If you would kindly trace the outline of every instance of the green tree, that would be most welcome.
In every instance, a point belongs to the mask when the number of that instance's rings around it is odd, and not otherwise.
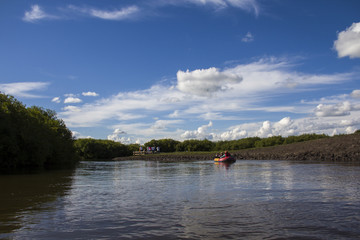
[[[215,145],[216,144],[206,139],[202,140],[197,140],[193,139],[191,140],[186,140],[180,143],[176,146],[176,150],[179,151],[210,151],[214,149]]]
[[[88,160],[107,159],[111,159],[115,157],[129,156],[132,155],[132,149],[128,146],[121,143],[110,140],[92,139],[79,139],[75,141],[75,147],[77,152],[81,158]]]
[[[23,168],[42,168],[65,167],[72,166],[76,163],[78,159],[73,146],[73,140],[71,132],[66,127],[63,121],[57,118],[55,112],[38,107],[27,108],[21,102],[17,101],[14,97],[0,93],[0,167],[4,170],[11,170]]]
[[[292,143],[301,142],[312,140],[323,138],[327,138],[330,136],[323,134],[301,134],[303,135],[295,136],[290,136],[286,138],[285,137],[284,144],[288,144]]]
[[[140,147],[140,144],[129,144],[128,147],[131,152],[135,151],[139,151]]]
[[[233,149],[236,150],[246,149],[250,148],[254,148],[257,141],[262,140],[258,137],[250,137],[248,138],[240,139],[235,141]]]
[[[144,144],[145,147],[160,147],[160,151],[163,152],[175,152],[176,150],[176,146],[181,142],[171,139],[164,139],[156,140],[154,139]]]
[[[245,138],[236,140],[226,141],[220,141],[216,142],[215,146],[213,150],[217,151],[232,150],[238,150],[250,148],[254,148],[255,146],[255,142],[262,140],[258,137],[248,137],[250,138]]]
[[[278,145],[282,145],[284,141],[284,138],[281,136],[274,136],[272,137],[264,138],[255,142],[255,147],[266,147]]]

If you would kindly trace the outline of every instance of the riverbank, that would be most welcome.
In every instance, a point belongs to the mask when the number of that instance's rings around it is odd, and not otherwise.
[[[264,160],[268,159],[285,160],[321,161],[332,162],[360,162],[360,134],[342,135],[324,139],[313,140],[309,141],[285,145],[270,147],[266,148],[245,150],[234,153],[237,159],[251,159]]]
[[[232,152],[232,154],[236,159],[261,160],[290,160],[313,161],[338,162],[360,162],[360,134],[341,135],[324,139],[320,139],[297,143],[264,148],[250,149],[246,149]],[[186,152],[182,153],[154,154],[142,156],[135,156],[114,158],[113,160],[144,160],[167,161],[182,161],[205,160],[209,160],[213,159],[214,153],[209,153],[205,152],[199,153],[193,152],[189,153]]]

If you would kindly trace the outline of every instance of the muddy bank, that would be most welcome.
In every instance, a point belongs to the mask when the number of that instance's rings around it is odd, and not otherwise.
[[[340,162],[360,162],[360,134],[353,134],[347,135],[338,136],[326,139],[321,139],[298,143],[273,147],[257,149],[245,150],[234,153],[237,159],[254,159],[263,160],[267,159],[286,160],[294,160],[317,161]]]
[[[325,139],[321,139],[304,142],[285,145],[263,148],[253,149],[249,149],[231,152],[236,159],[261,160],[291,160],[314,161],[339,162],[360,162],[360,135],[358,132],[357,134],[343,135]],[[181,154],[153,154],[142,156],[136,156],[117,158],[113,160],[144,160],[167,161],[182,161],[205,160],[213,160],[213,153],[183,153]]]

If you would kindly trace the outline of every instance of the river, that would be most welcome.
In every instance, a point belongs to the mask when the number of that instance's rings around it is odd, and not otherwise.
[[[69,171],[55,171],[43,173],[0,176],[0,239],[187,239],[360,239],[360,165],[274,161],[253,161],[243,160],[230,165],[215,164],[211,161],[175,162],[169,163],[150,161],[82,162],[77,169]]]

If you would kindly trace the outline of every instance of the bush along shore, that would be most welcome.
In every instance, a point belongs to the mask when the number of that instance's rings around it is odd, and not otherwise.
[[[360,133],[358,130],[356,133],[347,135],[339,135],[332,137],[318,139],[276,146],[237,150],[232,151],[231,154],[238,160],[286,160],[309,161],[340,162],[356,162],[360,163]],[[140,156],[118,157],[112,160],[143,160],[166,161],[183,161],[206,160],[213,160],[215,152],[183,152],[181,153],[172,153],[152,154]]]
[[[62,120],[57,118],[54,111],[34,106],[28,108],[11,96],[0,93],[0,172],[6,172],[24,169],[62,168],[75,166],[79,159],[74,147],[74,141],[71,131],[67,128]]]

